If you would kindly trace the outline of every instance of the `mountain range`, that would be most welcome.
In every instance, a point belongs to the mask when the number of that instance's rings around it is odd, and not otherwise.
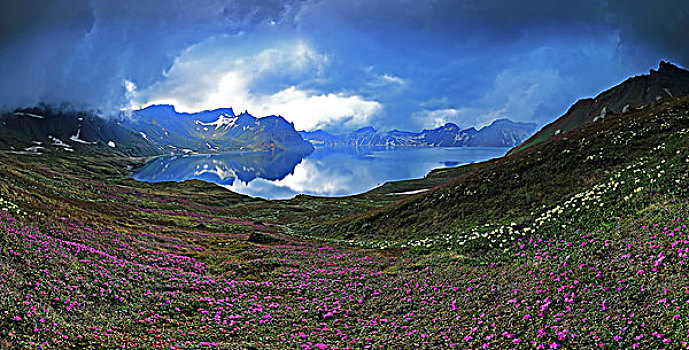
[[[99,117],[96,111],[80,111],[41,105],[36,107],[20,109],[0,115],[0,149],[12,153],[37,155],[47,152],[87,152],[112,153],[129,156],[149,156],[167,154],[201,154],[243,151],[269,151],[288,150],[304,155],[310,153],[314,146],[338,147],[348,146],[477,147],[511,147],[518,144],[532,133],[537,125],[529,123],[515,123],[506,119],[500,119],[479,130],[474,128],[462,129],[455,124],[449,123],[441,127],[420,132],[397,131],[380,132],[369,126],[344,135],[334,135],[320,130],[312,132],[297,132],[292,124],[280,116],[254,117],[246,111],[237,115],[231,107],[194,113],[180,113],[171,105],[157,105],[107,118]]]
[[[226,108],[196,113],[179,113],[170,105],[154,105],[140,110],[134,111],[132,116],[120,118],[121,125],[130,130],[139,134],[144,139],[159,149],[162,153],[181,152],[217,153],[241,150],[284,150],[309,151],[313,149],[309,142],[304,141],[294,128],[293,124],[278,116],[269,116],[257,119],[246,111],[238,115],[233,112],[232,108]]]
[[[218,153],[238,151],[285,150],[310,153],[314,146],[333,147],[376,146],[451,147],[513,147],[511,154],[544,142],[562,137],[571,131],[589,123],[604,123],[610,116],[633,112],[652,102],[689,94],[689,72],[670,63],[660,62],[659,67],[648,74],[630,78],[593,98],[580,99],[566,113],[531,136],[536,127],[534,123],[516,123],[504,118],[478,130],[474,128],[463,129],[452,123],[419,132],[393,130],[385,132],[378,131],[370,126],[345,134],[332,134],[322,130],[297,132],[292,124],[280,116],[254,117],[246,111],[237,115],[230,107],[196,113],[179,113],[170,105],[155,105],[129,113],[103,119],[94,111],[77,111],[44,105],[7,112],[0,116],[0,147],[4,152],[24,154],[39,154],[50,152],[96,151],[131,156],[148,156],[166,154]]]
[[[314,148],[297,133],[292,124],[277,115],[257,119],[246,112],[235,115],[232,109],[220,109],[190,114],[177,112],[171,105],[156,105],[135,111],[128,115],[122,114],[115,117],[101,118],[96,111],[85,112],[42,105],[37,107],[21,109],[0,115],[0,149],[10,153],[29,154],[41,154],[45,152],[88,152],[113,153],[131,156],[149,156],[167,154],[219,153],[237,151],[265,151],[288,150],[304,154],[310,153]]]
[[[446,147],[514,147],[527,138],[536,129],[537,125],[533,123],[522,123],[514,122],[508,119],[497,119],[489,125],[478,130],[473,127],[466,129],[462,129],[454,123],[449,123],[434,129],[426,129],[420,132],[401,131],[397,130],[382,132],[377,131],[371,126],[359,129],[350,133],[336,135],[320,130],[311,132],[305,131],[299,132],[305,140],[311,142],[314,146],[335,147],[382,146]]]

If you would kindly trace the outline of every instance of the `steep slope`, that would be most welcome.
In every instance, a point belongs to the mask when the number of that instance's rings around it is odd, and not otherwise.
[[[121,126],[117,121],[96,116],[94,112],[80,112],[58,109],[43,106],[34,108],[19,110],[0,116],[0,149],[7,152],[23,154],[40,154],[45,152],[110,153],[123,155],[142,156],[153,155],[159,153],[154,147],[137,135]]]
[[[414,132],[394,130],[386,132],[378,132],[372,127],[366,127],[347,134],[339,135],[334,135],[320,130],[312,132],[300,131],[301,136],[316,146],[335,147],[381,146],[444,147],[512,147],[517,145],[535,130],[537,124],[529,123],[518,123],[505,119],[499,119],[478,131],[474,128],[462,129],[452,122],[434,129],[426,129],[420,132]]]
[[[294,129],[293,125],[281,117],[273,116],[262,118],[255,118],[247,112],[235,115],[232,109],[219,109],[190,114],[186,113],[178,113],[171,105],[154,105],[138,111],[134,111],[131,116],[120,118],[122,124],[127,128],[153,144],[164,153],[171,152],[215,152],[247,150],[286,149],[302,151],[312,151],[312,146],[301,137]]]
[[[594,98],[582,99],[575,103],[565,114],[543,128],[522,144],[515,148],[511,153],[525,149],[559,134],[571,130],[588,122],[603,121],[606,116],[627,112],[630,108],[639,106],[660,100],[689,94],[689,71],[680,68],[670,63],[661,61],[658,70],[651,70],[650,74],[633,77],[612,88],[601,93]]]

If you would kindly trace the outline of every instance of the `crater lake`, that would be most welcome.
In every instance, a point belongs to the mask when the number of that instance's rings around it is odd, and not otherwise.
[[[421,178],[434,169],[458,166],[503,156],[510,148],[476,147],[429,148],[401,147],[397,148],[316,148],[311,154],[286,151],[272,152],[249,152],[201,155],[176,155],[156,157],[134,171],[133,178],[139,181],[155,182],[197,179],[217,184],[237,193],[269,199],[288,199],[300,194],[333,197],[363,193],[390,181]]]

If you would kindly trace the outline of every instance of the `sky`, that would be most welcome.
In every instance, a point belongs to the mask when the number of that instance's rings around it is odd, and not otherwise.
[[[237,112],[248,110],[253,116],[282,115],[299,129],[344,132],[371,125],[380,130],[419,130],[453,122],[463,128],[485,126],[498,117],[545,124],[558,117],[579,98],[594,96],[628,77],[649,72],[662,59],[689,68],[689,1],[612,0],[602,1],[502,0],[207,0],[0,0],[0,109],[7,110],[41,103],[56,104],[68,103],[78,108],[99,109],[104,117],[154,104],[173,104],[178,111],[192,112],[231,106]]]

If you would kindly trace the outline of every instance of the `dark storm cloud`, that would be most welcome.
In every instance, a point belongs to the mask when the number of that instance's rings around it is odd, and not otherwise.
[[[612,23],[621,30],[623,41],[647,46],[686,67],[689,66],[689,2],[682,0],[656,1],[643,1],[639,0],[627,1],[620,1],[611,2],[610,11],[616,14]]]
[[[621,0],[599,1],[493,0],[473,1],[411,0],[286,0],[238,1],[126,0],[0,1],[0,107],[8,108],[41,102],[68,102],[110,110],[126,107],[132,94],[125,89],[126,81],[131,81],[141,91],[162,95],[161,87],[170,87],[170,99],[177,90],[166,75],[191,65],[207,64],[208,71],[222,64],[223,53],[238,64],[276,46],[284,50],[285,42],[300,42],[308,55],[284,55],[298,59],[318,57],[318,65],[292,73],[261,75],[257,73],[247,85],[247,96],[263,101],[291,86],[306,97],[333,93],[381,103],[373,122],[379,127],[427,127],[436,122],[453,121],[465,127],[502,116],[545,123],[558,115],[579,97],[592,95],[630,75],[637,74],[655,66],[660,58],[689,66],[689,2],[676,0],[658,1]],[[196,48],[222,42],[226,49],[210,50],[221,58],[201,59]],[[204,71],[203,66],[187,72]]]
[[[393,28],[405,31],[430,32],[442,38],[470,39],[476,36],[489,36],[493,39],[507,41],[522,35],[546,34],[548,29],[555,35],[573,31],[589,33],[604,30],[620,30],[624,40],[629,40],[631,46],[639,43],[667,51],[675,52],[685,60],[689,57],[689,46],[681,41],[689,38],[689,2],[682,0],[649,1],[643,0],[587,0],[571,1],[529,0],[507,1],[501,0],[461,1],[411,0],[383,0],[377,1],[353,0],[345,2],[334,0],[324,0],[306,8],[304,17],[312,17],[314,23],[330,22],[333,18],[376,32],[388,33],[384,28]]]
[[[0,38],[0,74],[3,78],[0,87],[0,105],[6,108],[41,102],[57,103],[64,102],[110,109],[120,106],[125,102],[124,80],[130,80],[139,85],[150,85],[162,77],[163,72],[171,66],[178,55],[190,46],[215,35],[232,35],[250,30],[263,22],[281,19],[291,8],[288,4],[278,1],[130,1],[21,1],[2,1],[2,34]]]
[[[40,32],[55,27],[70,27],[76,32],[87,32],[91,28],[94,19],[91,13],[88,0],[67,0],[63,1],[3,1],[0,16],[0,45],[4,45],[30,37],[32,33]]]

